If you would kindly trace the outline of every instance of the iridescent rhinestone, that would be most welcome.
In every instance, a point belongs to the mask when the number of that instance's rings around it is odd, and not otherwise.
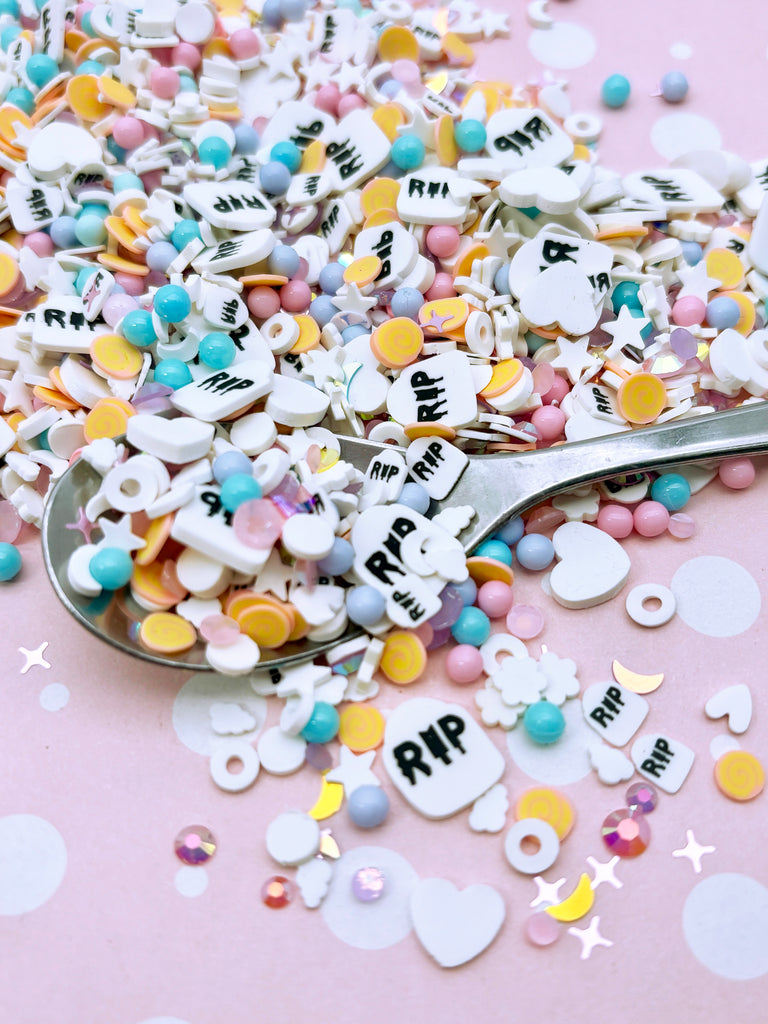
[[[261,897],[264,904],[268,907],[275,909],[281,909],[288,905],[292,900],[294,895],[294,887],[290,880],[283,876],[276,875],[269,878],[263,885],[261,889]]]
[[[603,840],[610,851],[622,857],[634,857],[644,852],[650,841],[650,829],[643,814],[628,808],[623,808],[609,814],[603,822],[601,832]]]
[[[355,897],[361,902],[373,902],[377,900],[383,895],[385,886],[385,877],[382,871],[376,867],[360,868],[352,877],[352,890]]]
[[[646,782],[634,784],[627,789],[626,794],[626,799],[628,807],[636,810],[645,814],[649,813],[654,810],[658,802],[658,794],[654,787]]]
[[[217,846],[215,838],[210,830],[203,826],[197,825],[191,825],[181,830],[174,840],[174,849],[177,856],[182,862],[188,865],[198,865],[206,863],[215,853]]]

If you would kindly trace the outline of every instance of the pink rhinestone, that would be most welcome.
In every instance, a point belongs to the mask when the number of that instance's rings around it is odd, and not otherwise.
[[[206,863],[215,853],[217,846],[215,838],[210,830],[203,826],[197,825],[191,825],[181,830],[174,841],[174,849],[178,858],[186,864],[191,865],[198,865]]]
[[[634,857],[644,852],[650,841],[650,829],[643,814],[627,807],[613,812],[604,819],[601,831],[603,840],[609,850],[622,857]]]
[[[261,889],[261,897],[264,904],[273,909],[282,909],[292,901],[294,893],[294,887],[290,880],[283,876],[276,875],[269,878],[263,885]]]

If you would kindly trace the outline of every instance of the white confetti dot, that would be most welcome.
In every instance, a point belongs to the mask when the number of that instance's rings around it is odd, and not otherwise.
[[[756,582],[749,572],[733,560],[717,556],[701,556],[685,562],[673,576],[671,587],[677,602],[677,612],[686,624],[697,632],[712,637],[731,637],[742,633],[751,627],[758,617],[761,606],[761,596]]]
[[[566,701],[562,708],[566,723],[564,734],[553,746],[542,746],[534,743],[527,734],[521,722],[507,734],[507,745],[512,758],[521,771],[536,781],[549,785],[563,785],[578,781],[590,773],[591,767],[587,751],[589,744],[595,742],[592,730],[586,725],[580,700]]]
[[[537,29],[531,32],[528,42],[529,50],[536,59],[546,66],[558,69],[570,69],[583,66],[591,60],[596,51],[596,41],[591,32],[582,26],[566,22],[557,22],[547,29]]]
[[[682,42],[678,42],[671,45],[669,50],[670,56],[677,60],[687,60],[693,55],[693,49],[690,44]]]
[[[208,886],[208,875],[205,869],[200,866],[183,866],[177,871],[174,879],[174,883],[177,891],[182,895],[186,897],[193,898],[202,895],[206,890]]]
[[[768,889],[749,876],[735,873],[721,873],[703,880],[689,894],[683,909],[683,930],[687,944],[698,960],[713,973],[732,980],[745,980],[760,977],[768,973]]]
[[[52,897],[63,880],[67,864],[67,851],[63,838],[55,827],[42,818],[27,814],[18,814],[0,818],[0,915],[10,916],[23,914],[38,908]]]
[[[672,160],[694,150],[721,149],[721,135],[715,124],[708,119],[698,115],[687,113],[673,113],[659,118],[651,128],[650,139],[655,150],[667,159]]]
[[[356,948],[370,950],[387,948],[404,939],[411,931],[410,900],[412,890],[418,880],[417,874],[408,862],[394,851],[378,847],[360,847],[346,853],[334,864],[334,871],[328,893],[321,907],[321,912],[326,924],[335,936],[347,944]],[[384,892],[380,899],[370,902],[362,902],[353,894],[352,881],[356,871],[368,867],[377,867],[384,874]]]
[[[42,708],[49,711],[58,711],[65,707],[68,703],[70,694],[68,689],[64,684],[54,683],[45,687],[42,691],[39,698]]]
[[[240,734],[240,738],[249,741],[257,736],[263,725],[266,717],[266,699],[255,695],[247,677],[232,677],[212,672],[194,674],[177,694],[173,707],[173,725],[178,737],[190,750],[209,757],[221,740],[212,727],[210,708],[215,704],[228,703],[239,705],[253,717],[255,724],[251,730]]]
[[[716,763],[723,755],[729,752],[741,749],[741,745],[735,737],[726,734],[722,734],[714,737],[710,743],[709,751],[712,758]]]

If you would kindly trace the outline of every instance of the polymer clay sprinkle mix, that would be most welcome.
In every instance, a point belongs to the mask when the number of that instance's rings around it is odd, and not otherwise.
[[[563,496],[504,526],[467,560],[456,539],[473,510],[430,511],[450,492],[471,454],[531,450],[712,412],[768,397],[764,299],[768,296],[768,216],[742,177],[717,188],[691,168],[650,169],[620,178],[598,164],[594,147],[601,119],[557,110],[542,86],[479,82],[469,75],[475,30],[443,12],[397,4],[330,8],[286,3],[223,13],[199,1],[131,14],[104,4],[66,16],[63,3],[4,31],[13,87],[0,108],[0,164],[3,168],[0,358],[0,582],[11,582],[23,570],[16,542],[24,522],[40,526],[47,488],[79,457],[98,470],[103,485],[67,527],[83,537],[67,568],[71,590],[89,600],[123,588],[141,644],[156,655],[173,655],[203,642],[210,666],[223,675],[252,675],[254,690],[286,700],[279,726],[258,751],[240,736],[222,739],[211,759],[211,779],[227,793],[245,791],[263,771],[285,775],[307,762],[323,774],[333,767],[326,743],[344,743],[339,782],[325,780],[312,812],[289,811],[270,826],[268,851],[283,866],[331,865],[340,849],[317,825],[342,805],[357,828],[378,828],[390,803],[370,766],[381,744],[387,771],[435,788],[430,799],[410,803],[431,818],[481,802],[492,791],[463,783],[462,765],[490,786],[500,775],[459,707],[401,707],[388,720],[367,702],[385,680],[395,688],[419,684],[435,648],[447,647],[446,675],[462,687],[488,678],[474,697],[485,727],[524,728],[533,743],[556,751],[568,730],[566,709],[581,694],[574,663],[543,648],[538,661],[526,647],[547,625],[541,608],[514,603],[514,574],[552,571],[550,592],[564,607],[583,608],[608,600],[624,586],[626,563],[575,597],[562,582],[574,544],[608,555],[628,536],[689,538],[695,530],[695,471],[633,475]],[[616,681],[584,715],[606,741],[589,756],[601,779],[616,782],[638,771],[657,779],[692,752],[662,735],[637,739],[630,759],[620,752],[642,722],[663,674],[643,675],[614,662]],[[504,850],[512,868],[530,874],[550,867],[574,822],[573,807],[557,790],[542,788],[518,795]],[[626,808],[606,817],[601,838],[624,859],[644,852],[657,792],[645,781],[629,788]],[[366,637],[339,645],[322,664],[259,675],[260,654],[296,640],[337,640],[351,621],[365,627]],[[544,947],[592,907],[594,884],[583,874],[571,896],[525,923],[529,941]],[[753,800],[764,787],[764,768],[753,755],[733,750],[717,759],[714,781],[731,800]],[[642,626],[663,626],[675,612],[671,592],[660,585],[631,592],[627,610]],[[359,471],[340,457],[336,434],[395,441],[403,448]],[[217,848],[209,830],[191,825],[174,842],[184,864],[203,864]],[[353,874],[355,900],[371,904],[390,893],[386,872],[372,865]],[[749,459],[722,463],[718,481],[737,491],[755,480]],[[296,891],[289,878],[274,875],[261,890],[265,906],[284,908]],[[629,81],[617,73],[603,84],[602,101],[617,110],[629,99]],[[481,816],[488,831],[502,831],[508,796],[497,790]],[[681,103],[689,87],[684,75],[670,72],[659,85],[666,102]],[[603,944],[595,916],[587,929],[570,929],[588,951]],[[48,667],[41,644],[21,668]],[[652,589],[662,608],[644,607]]]

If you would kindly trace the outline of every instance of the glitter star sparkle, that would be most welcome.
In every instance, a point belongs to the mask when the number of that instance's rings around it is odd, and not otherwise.
[[[607,883],[616,889],[623,888],[623,883],[615,876],[615,866],[619,863],[621,858],[617,856],[612,857],[608,862],[599,862],[594,857],[590,856],[586,858],[588,864],[592,869],[595,874],[590,887],[594,890],[598,888],[600,884]]]
[[[44,657],[44,653],[49,643],[46,641],[40,644],[38,648],[31,650],[19,646],[18,651],[25,656],[25,663],[21,670],[21,674],[26,674],[31,667],[39,666],[46,669],[50,669],[51,665]]]
[[[529,905],[530,909],[542,905],[557,905],[560,901],[559,890],[566,881],[565,877],[561,878],[555,882],[551,883],[547,882],[540,876],[535,876],[532,880],[536,883],[538,891],[537,895]]]
[[[84,507],[80,506],[77,510],[77,521],[65,524],[65,528],[69,530],[77,530],[81,532],[86,544],[91,544],[91,534],[95,524],[89,520],[85,513]]]
[[[600,917],[595,915],[590,922],[589,926],[585,929],[579,929],[574,927],[568,928],[568,934],[573,935],[581,940],[582,946],[580,959],[585,960],[590,958],[593,949],[597,946],[609,947],[613,946],[613,942],[603,937],[599,932],[599,927]]]
[[[702,857],[707,854],[714,853],[717,849],[713,846],[704,846],[697,841],[692,830],[688,829],[686,832],[686,846],[682,848],[674,850],[671,855],[676,858],[684,857],[690,860],[695,873],[699,874],[702,870]]]

